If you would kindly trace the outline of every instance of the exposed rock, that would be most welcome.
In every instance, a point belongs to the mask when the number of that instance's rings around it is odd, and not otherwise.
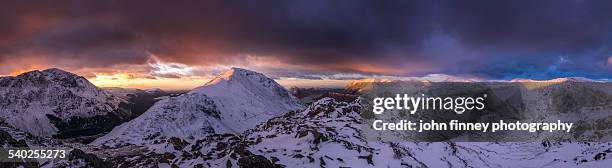
[[[69,160],[83,160],[84,163],[88,166],[96,168],[104,168],[111,167],[111,164],[108,163],[102,159],[93,154],[86,153],[79,149],[74,149],[70,152],[69,156]]]
[[[252,156],[243,157],[238,160],[238,166],[241,168],[274,168],[275,166],[272,162],[263,156],[259,155],[250,155]]]

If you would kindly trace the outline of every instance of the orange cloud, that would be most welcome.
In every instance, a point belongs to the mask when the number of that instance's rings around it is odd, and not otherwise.
[[[14,76],[27,72],[40,69],[43,69],[43,66],[37,65],[29,65],[27,66],[21,67],[17,69],[15,69],[8,74],[10,76]]]

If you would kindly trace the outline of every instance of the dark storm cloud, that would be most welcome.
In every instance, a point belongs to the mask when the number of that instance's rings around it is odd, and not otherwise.
[[[609,8],[612,4],[610,1],[560,1],[545,1],[471,1],[467,2],[449,1],[440,5],[440,24],[441,28],[461,39],[469,47],[479,47],[484,44],[495,45],[503,49],[507,47],[513,50],[519,47],[523,50],[548,50],[570,52],[576,52],[609,41],[611,21]]]
[[[311,73],[330,74],[337,72],[360,73],[378,73],[396,75],[424,75],[430,73],[443,73],[461,75],[474,75],[491,78],[504,78],[520,76],[534,77],[537,73],[543,78],[573,75],[597,78],[611,78],[611,69],[607,62],[610,56],[612,13],[607,8],[612,5],[607,1],[367,1],[361,0],[331,1],[315,0],[293,1],[182,1],[97,1],[2,2],[0,7],[0,62],[26,54],[44,55],[46,60],[70,60],[61,65],[75,67],[111,67],[118,64],[146,64],[151,53],[161,60],[193,65],[228,64],[244,60],[246,55],[272,58],[291,65],[303,67],[306,72],[290,72],[301,76]],[[276,69],[280,76],[287,76]],[[392,72],[387,69],[399,69]]]
[[[369,1],[251,1],[219,1],[221,2],[191,3],[180,2],[171,4],[155,3],[142,3],[126,4],[122,10],[125,21],[129,26],[149,35],[155,36],[159,46],[152,49],[162,57],[169,56],[178,61],[194,60],[203,62],[218,61],[218,54],[234,54],[247,53],[256,55],[279,56],[286,61],[297,64],[321,64],[328,63],[337,64],[348,60],[363,59],[369,61],[389,62],[390,57],[386,53],[417,48],[431,30],[429,7],[432,5],[415,2],[397,2],[381,3]],[[188,55],[177,59],[175,55]]]
[[[7,52],[0,51],[0,62],[20,59],[37,60],[36,63],[47,62],[45,66],[57,66],[71,69],[84,68],[108,67],[118,64],[140,64],[145,63],[148,56],[146,52],[140,45],[134,32],[127,30],[125,25],[113,23],[112,18],[102,9],[97,9],[103,4],[86,4],[79,1],[67,2],[44,1],[36,2],[22,1],[10,2],[2,2],[0,16],[0,35],[0,49],[7,48]]]
[[[125,30],[120,27],[115,27],[102,24],[86,23],[73,23],[69,25],[63,26],[59,29],[51,30],[44,34],[33,38],[32,42],[34,49],[43,53],[69,59],[83,59],[76,64],[90,67],[94,67],[110,65],[121,63],[126,64],[141,64],[145,63],[148,56],[145,50],[137,44],[137,36],[132,32]]]
[[[439,4],[439,21],[441,29],[460,41],[464,49],[481,56],[479,60],[471,63],[474,67],[463,71],[497,77],[513,77],[517,76],[526,77],[544,78],[570,76],[589,76],[603,78],[611,78],[611,69],[604,64],[611,55],[610,51],[612,36],[612,13],[608,7],[612,5],[611,1],[470,1],[466,2],[450,1]]]

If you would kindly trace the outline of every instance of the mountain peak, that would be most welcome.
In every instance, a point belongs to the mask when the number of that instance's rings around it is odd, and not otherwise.
[[[27,78],[38,77],[45,77],[49,79],[54,79],[52,78],[58,79],[69,78],[73,78],[75,79],[81,77],[77,75],[70,72],[65,71],[57,68],[48,68],[50,69],[40,70],[35,70],[27,72],[17,75],[17,77],[23,77]]]
[[[0,114],[4,114],[0,119],[13,126],[37,136],[50,136],[67,137],[79,135],[89,135],[109,131],[113,126],[118,124],[125,118],[130,115],[131,111],[122,107],[125,100],[119,98],[97,87],[84,78],[75,74],[56,68],[30,71],[19,75],[0,79],[0,97],[12,99],[4,99],[0,100]],[[88,123],[84,125],[82,123],[85,119]],[[9,103],[11,102],[26,102],[24,103]]]
[[[251,75],[255,75],[264,76],[263,74],[253,71],[245,69],[233,67],[231,69],[219,75],[219,76],[231,78],[242,77]]]
[[[93,144],[106,144],[111,146],[128,142],[133,143],[135,138],[141,143],[147,143],[155,141],[151,137],[155,138],[162,137],[175,137],[192,141],[196,138],[216,133],[221,134],[230,133],[234,134],[243,132],[271,118],[281,116],[291,111],[299,110],[304,108],[298,99],[273,80],[260,73],[238,68],[234,68],[222,73],[208,83],[182,95],[166,98],[158,102],[137,118],[123,125],[116,128],[108,134],[96,140]],[[144,124],[147,127],[139,127]]]
[[[68,73],[73,74],[71,73],[66,71],[58,68],[48,68],[50,69],[43,70],[43,72],[56,73]]]
[[[264,120],[272,117],[279,116],[291,110],[300,109],[303,107],[299,102],[299,100],[277,83],[263,74],[249,70],[238,68],[233,68],[221,74],[206,84],[189,92],[192,94],[204,94],[216,101],[216,106],[222,111],[221,118],[224,118],[225,123],[233,123],[230,129],[236,132],[240,132],[245,130]]]
[[[218,83],[222,81],[232,81],[250,79],[256,79],[262,81],[262,80],[266,80],[270,81],[273,80],[260,73],[253,71],[245,69],[233,67],[232,68],[220,74],[204,85],[210,85]]]

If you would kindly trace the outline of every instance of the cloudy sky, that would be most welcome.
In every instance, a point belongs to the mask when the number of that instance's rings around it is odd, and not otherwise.
[[[544,0],[534,1],[398,1],[328,0],[274,1],[167,1],[163,0],[99,1],[46,1],[10,0],[0,2],[0,75],[13,75],[30,70],[58,67],[87,77],[99,85],[112,86],[188,88],[203,84],[213,75],[234,66],[259,71],[276,78],[323,84],[330,81],[375,76],[422,76],[438,74],[487,79],[506,79],[521,78],[544,79],[573,76],[601,79],[612,79],[612,1],[548,1]]]

